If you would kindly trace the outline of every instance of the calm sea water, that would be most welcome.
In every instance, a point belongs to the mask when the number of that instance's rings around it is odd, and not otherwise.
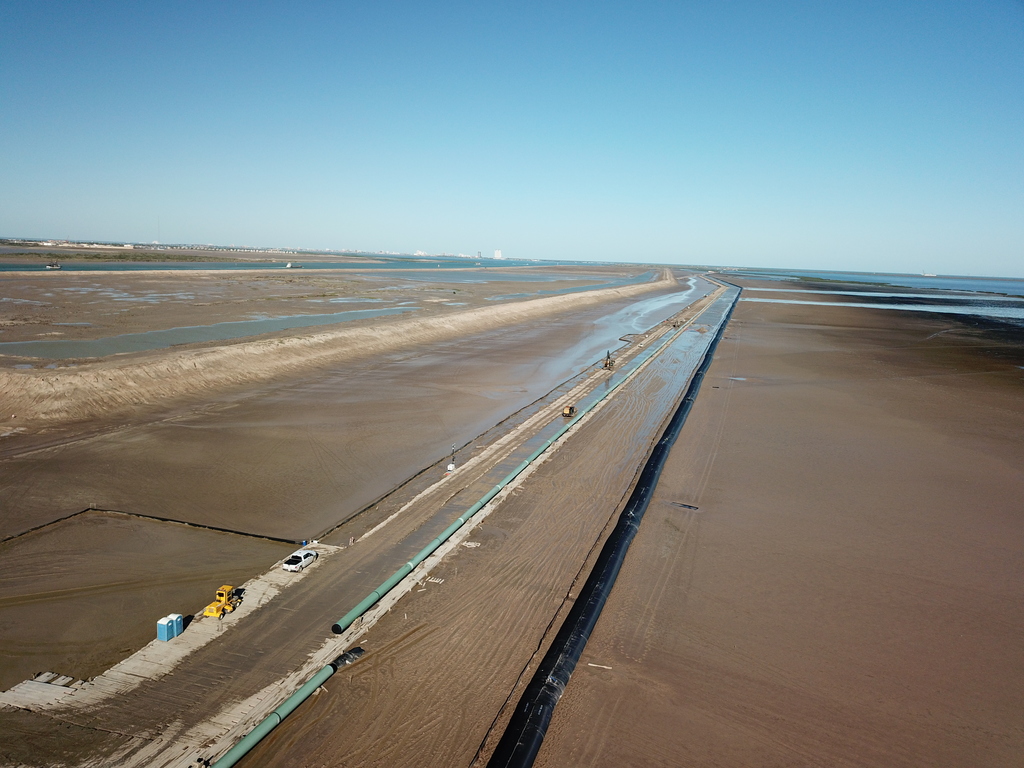
[[[1024,279],[958,276],[929,276],[894,274],[845,272],[762,270],[731,270],[721,273],[727,280],[729,275],[759,279],[779,280],[810,279],[909,287],[926,289],[977,292],[987,292],[1018,296],[1024,296]]]
[[[587,290],[644,282],[653,279],[655,273],[651,271],[607,282],[607,275],[594,275],[570,273],[511,273],[475,269],[444,273],[443,277],[432,275],[425,270],[403,272],[399,271],[388,272],[387,278],[391,279],[396,277],[413,282],[441,282],[465,284],[484,284],[494,282],[551,282],[584,280],[605,281],[600,284],[547,292],[557,293]]]
[[[852,307],[980,316],[1020,325],[1024,324],[1024,279],[953,276],[927,276],[865,273],[762,270],[736,270],[722,274],[727,280],[729,276],[778,281],[817,280],[836,283],[836,290],[830,291],[826,285],[818,285],[814,289],[788,288],[745,288],[741,301],[750,302]],[[829,295],[871,298],[916,299],[923,303],[883,302],[832,302],[807,299],[773,298],[759,297],[760,293],[808,294],[825,297]],[[851,291],[849,283],[879,286],[896,286],[920,289],[919,293],[878,290]]]
[[[1024,301],[1019,303],[974,301],[951,301],[938,304],[911,304],[872,302],[835,302],[747,297],[743,296],[741,302],[844,307],[854,307],[889,310],[914,311],[936,313],[979,316],[992,318],[1019,324],[1024,321]]]
[[[778,293],[812,295],[834,295],[887,298],[907,298],[954,301],[1021,301],[1022,297],[993,295],[985,293],[981,294],[963,291],[903,293],[899,292],[834,290],[836,291],[789,288],[749,288],[744,288],[744,293]]]

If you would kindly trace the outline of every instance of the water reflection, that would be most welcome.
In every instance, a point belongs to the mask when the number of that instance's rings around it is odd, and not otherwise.
[[[1024,320],[1024,304],[1010,305],[993,303],[988,305],[982,301],[972,301],[964,303],[920,304],[849,302],[833,302],[743,297],[741,302],[844,307],[865,308],[889,310],[912,311],[990,317],[1003,320]]]

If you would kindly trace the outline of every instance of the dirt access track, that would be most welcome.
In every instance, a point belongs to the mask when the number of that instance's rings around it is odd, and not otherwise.
[[[958,318],[874,309],[757,304],[740,302],[607,606],[553,720],[537,765],[919,766],[1016,765],[1024,754],[1019,638],[1024,629],[1021,516],[1024,359],[1020,336],[971,327]],[[444,561],[357,641],[368,653],[332,679],[240,764],[284,766],[483,765],[508,711],[589,565],[609,520],[661,423],[652,407],[681,392],[687,359],[662,356],[515,491]],[[288,670],[308,658],[347,603],[327,604],[321,587],[344,578],[354,593],[376,584],[379,555],[416,544],[416,526],[400,526],[331,556],[254,619],[273,631],[226,625],[222,642],[197,651],[190,664],[221,681],[212,705],[243,701],[279,676],[241,683],[236,670],[254,660]],[[165,728],[168,713],[183,712],[206,697],[181,667],[161,692],[146,688],[97,710],[68,714],[0,710],[0,741],[8,764],[117,763],[144,740],[174,739],[189,731],[188,722]],[[363,535],[399,508],[384,500],[331,536],[336,546]],[[300,649],[286,647],[278,620],[305,623],[311,633]]]
[[[365,633],[369,625],[353,626],[351,633],[323,640],[331,620],[375,585],[441,523],[432,503],[406,512],[377,533],[343,550],[325,553],[310,574],[265,607],[235,623],[229,618],[217,640],[194,651],[163,676],[134,685],[119,676],[120,693],[107,697],[104,677],[38,712],[72,728],[77,738],[87,741],[89,733],[118,734],[92,746],[94,760],[111,748],[128,765],[185,765],[230,747],[231,731],[251,728],[253,715],[280,702],[306,676],[291,674],[306,658],[335,653],[356,640],[369,652],[352,668],[366,670],[385,658],[397,635],[431,637],[443,645],[457,637],[480,653],[467,668],[494,681],[482,686],[473,719],[464,719],[465,730],[446,730],[448,745],[433,752],[443,764],[480,742],[569,595],[666,417],[670,414],[716,328],[704,323],[716,310],[718,324],[733,298],[717,298],[693,324],[683,329],[660,329],[672,341],[633,375],[623,369],[624,385],[604,405],[515,491],[506,496],[466,544],[476,544],[435,564],[440,570],[413,576],[421,582],[401,603],[379,610],[384,634]],[[516,450],[529,450],[530,439],[466,488],[453,504],[465,506],[519,460]],[[352,732],[369,749],[402,742],[398,730],[371,738],[366,729]],[[396,721],[350,692],[345,699],[382,725]],[[446,606],[431,614],[416,606],[436,588]],[[465,682],[466,677],[438,667],[423,667],[422,673]],[[422,723],[409,719],[406,726],[427,735]],[[562,424],[558,409],[546,417],[556,427]],[[467,656],[450,655],[449,664],[467,664]],[[420,693],[441,690],[429,683]],[[223,729],[228,729],[229,742],[223,744]],[[493,620],[481,623],[482,610]],[[429,628],[447,625],[444,634]],[[460,621],[472,618],[474,629]],[[391,703],[404,707],[402,696]],[[591,394],[600,398],[600,385]]]
[[[673,290],[656,289],[650,293],[650,298],[642,297],[639,302],[635,299],[613,297],[602,306],[571,313],[571,317],[564,314],[546,318],[542,326],[532,326],[528,323],[515,328],[516,334],[507,334],[501,329],[463,338],[458,345],[447,346],[443,343],[427,348],[427,354],[422,348],[416,356],[397,355],[388,359],[369,362],[364,370],[371,376],[369,382],[372,388],[377,386],[377,381],[397,382],[401,379],[384,378],[384,371],[390,371],[392,376],[397,372],[405,372],[411,377],[416,378],[436,365],[440,371],[440,364],[431,359],[431,354],[451,362],[453,353],[466,360],[466,365],[475,365],[479,371],[483,371],[488,357],[494,361],[492,365],[500,360],[505,379],[495,396],[480,397],[480,391],[467,371],[461,371],[462,379],[459,389],[444,389],[446,394],[465,398],[469,396],[482,400],[482,408],[476,407],[474,420],[465,420],[459,427],[471,436],[486,431],[486,427],[480,428],[480,424],[494,423],[495,409],[508,409],[510,402],[527,404],[536,398],[534,388],[542,385],[550,387],[558,382],[565,371],[565,360],[559,360],[559,365],[554,365],[554,360],[546,359],[543,355],[538,359],[538,351],[561,349],[571,351],[567,359],[570,367],[576,365],[574,361],[578,355],[587,355],[591,361],[600,356],[593,354],[592,344],[580,344],[594,334],[594,329],[600,330],[609,317],[619,317],[615,322],[626,328],[632,324],[638,304],[651,302],[663,316],[667,316],[701,295],[700,291],[674,304],[662,301],[682,294],[678,288]],[[74,489],[74,483],[71,478],[87,476],[87,472],[78,473],[74,471],[77,462],[85,462],[86,466],[95,461],[98,453],[99,460],[110,464],[110,458],[102,459],[104,453],[113,450],[118,451],[118,444],[126,445],[119,455],[126,461],[118,463],[119,472],[106,475],[107,479],[121,484],[125,491],[125,498],[136,502],[150,498],[160,498],[162,490],[169,487],[178,487],[178,499],[182,499],[182,492],[199,495],[198,483],[185,488],[169,484],[156,486],[152,496],[147,492],[145,484],[139,487],[139,481],[147,475],[145,462],[153,462],[156,457],[161,457],[160,461],[166,462],[169,453],[155,448],[159,443],[152,442],[153,429],[190,434],[194,444],[201,444],[204,440],[220,438],[220,445],[245,443],[252,450],[273,452],[274,446],[280,446],[280,441],[267,447],[262,446],[259,440],[253,439],[252,427],[257,413],[263,413],[263,420],[275,413],[280,417],[284,402],[313,404],[316,409],[327,398],[322,396],[328,382],[333,390],[342,379],[321,376],[296,389],[275,384],[267,388],[258,390],[255,400],[242,400],[243,405],[225,410],[204,408],[186,419],[187,428],[182,430],[179,422],[171,422],[153,427],[141,427],[109,432],[31,453],[25,456],[13,458],[8,466],[18,466],[21,477],[27,481],[17,486],[19,490],[29,489],[32,494],[19,496],[23,501],[31,498],[35,500],[40,514],[44,513],[45,499],[59,499],[56,493],[67,493],[62,488]],[[377,578],[376,573],[365,572],[360,574],[357,566],[354,571],[350,568],[344,568],[345,572],[359,577],[349,591],[332,597],[337,603],[337,610],[345,610],[344,601],[367,585],[361,583]],[[39,720],[28,723],[18,721],[21,715],[13,714],[7,722],[14,732],[25,734],[35,733],[45,742],[47,729],[33,730],[39,726]],[[281,519],[281,514],[274,514],[273,506],[258,498],[266,492],[263,486],[246,489],[260,502],[254,505],[257,509],[265,509],[267,521]],[[369,558],[368,564],[374,563],[375,551],[382,556],[394,546],[384,538],[378,538],[379,544],[375,544],[376,550],[364,550]],[[37,752],[35,760],[45,764],[57,755],[67,755],[79,752],[78,748],[68,753],[50,743],[55,752]],[[222,429],[225,417],[228,423],[244,424],[246,429],[233,436],[229,431],[225,434]],[[334,506],[320,513],[323,520],[328,520],[332,514],[336,520],[340,508],[337,502],[337,488],[335,488]],[[316,613],[315,624],[323,630],[336,616],[329,616]],[[612,324],[598,334],[602,349],[609,329],[616,329],[615,335],[622,335],[622,327]],[[123,612],[104,617],[103,621],[115,626],[124,620]],[[345,477],[351,465],[333,464],[335,477]],[[475,444],[468,444],[465,450],[466,456],[459,456],[460,465],[478,449]],[[510,391],[507,376],[509,370],[523,379],[512,382],[518,386]],[[425,396],[421,402],[424,409],[437,402],[435,383],[432,400]],[[272,419],[267,434],[280,433],[281,425],[276,419]],[[344,434],[339,444],[353,446],[351,434]],[[347,542],[347,530],[343,529],[336,533],[337,541]],[[420,453],[415,459],[423,466],[423,441],[417,445]],[[329,417],[322,411],[318,411],[315,416],[310,415],[310,424],[316,416],[322,421]],[[177,711],[187,710],[189,706],[178,699],[175,704]],[[280,664],[290,663],[291,653],[279,656]],[[366,527],[365,523],[371,517],[363,516],[352,523]],[[50,469],[55,458],[59,461],[61,471],[54,472]],[[175,607],[171,606],[154,613],[153,619]],[[67,744],[79,743],[80,748],[84,749],[84,743],[69,737]],[[346,504],[357,509],[357,499],[349,499]],[[383,409],[387,400],[386,393],[379,393]],[[32,602],[28,594],[18,597],[24,603]],[[286,518],[282,524],[295,526],[294,519]],[[408,432],[400,435],[406,443],[411,442]],[[449,435],[444,435],[443,439],[437,440],[443,452],[443,445]],[[528,342],[518,346],[509,342],[524,339]],[[294,414],[284,418],[290,424],[294,423]],[[152,473],[155,477],[162,478],[166,471]],[[204,592],[204,601],[198,603],[197,608],[210,599]],[[214,423],[221,422],[216,429],[211,429],[211,419]],[[410,474],[400,477],[400,470],[393,470],[399,474],[398,483]],[[516,355],[521,353],[521,362],[516,366]],[[428,421],[427,427],[436,428],[437,424]],[[380,373],[380,379],[373,378],[373,371]],[[306,445],[317,446],[315,441],[309,442],[307,437]],[[168,477],[164,482],[173,482],[174,477]],[[219,584],[221,580],[212,580],[211,585]],[[224,688],[225,694],[230,694],[230,688]],[[624,469],[630,472],[634,471],[627,465]],[[233,522],[237,524],[242,518],[237,517]],[[17,760],[25,760],[29,757],[24,755]],[[481,352],[484,358],[482,362],[478,359]],[[508,424],[505,429],[513,428],[514,424]],[[255,411],[257,401],[261,411]],[[186,505],[182,505],[176,511],[180,512]],[[352,476],[358,476],[359,472],[351,472]],[[72,721],[65,721],[65,726],[69,726]],[[254,522],[250,515],[247,523]],[[146,621],[145,625],[152,625],[152,621]],[[204,425],[206,419],[206,429],[198,428]],[[411,531],[401,536],[409,537]],[[315,596],[315,592],[310,594],[310,600]],[[240,413],[239,408],[245,409],[245,413]],[[338,469],[344,470],[341,474],[336,473]],[[244,486],[240,485],[235,490],[241,490]],[[52,609],[52,602],[45,608]],[[646,437],[638,442],[641,446]],[[395,482],[385,480],[393,486]],[[373,490],[367,490],[366,494],[371,494]],[[206,506],[195,508],[206,510]],[[583,369],[591,368],[589,363]],[[359,401],[366,402],[366,396]],[[183,459],[186,452],[180,452]],[[222,462],[218,467],[226,467]],[[42,476],[47,481],[39,481]],[[302,487],[301,483],[292,487]],[[213,483],[206,488],[214,488]],[[227,403],[236,404],[239,400]],[[60,672],[73,672],[68,669]],[[101,487],[96,483],[93,488]],[[348,411],[352,410],[349,402]],[[132,714],[137,715],[137,708]],[[48,756],[40,759],[39,755]],[[644,343],[641,338],[639,345]]]

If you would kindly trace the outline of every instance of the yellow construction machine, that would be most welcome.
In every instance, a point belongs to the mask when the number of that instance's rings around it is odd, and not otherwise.
[[[203,611],[203,615],[208,617],[223,618],[224,615],[233,611],[237,608],[241,601],[241,597],[237,595],[234,587],[230,585],[222,585],[216,592],[216,600],[207,606]]]

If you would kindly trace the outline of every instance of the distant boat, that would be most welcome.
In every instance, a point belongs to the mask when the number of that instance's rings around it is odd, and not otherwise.
[[[285,268],[289,269],[298,268],[302,268],[302,266],[300,265],[293,265],[293,263],[292,262],[288,262],[285,266]]]
[[[935,277],[938,275],[931,273],[922,273],[922,276],[927,277]]]
[[[62,267],[55,259],[47,264],[45,268],[49,270],[60,270]]]

